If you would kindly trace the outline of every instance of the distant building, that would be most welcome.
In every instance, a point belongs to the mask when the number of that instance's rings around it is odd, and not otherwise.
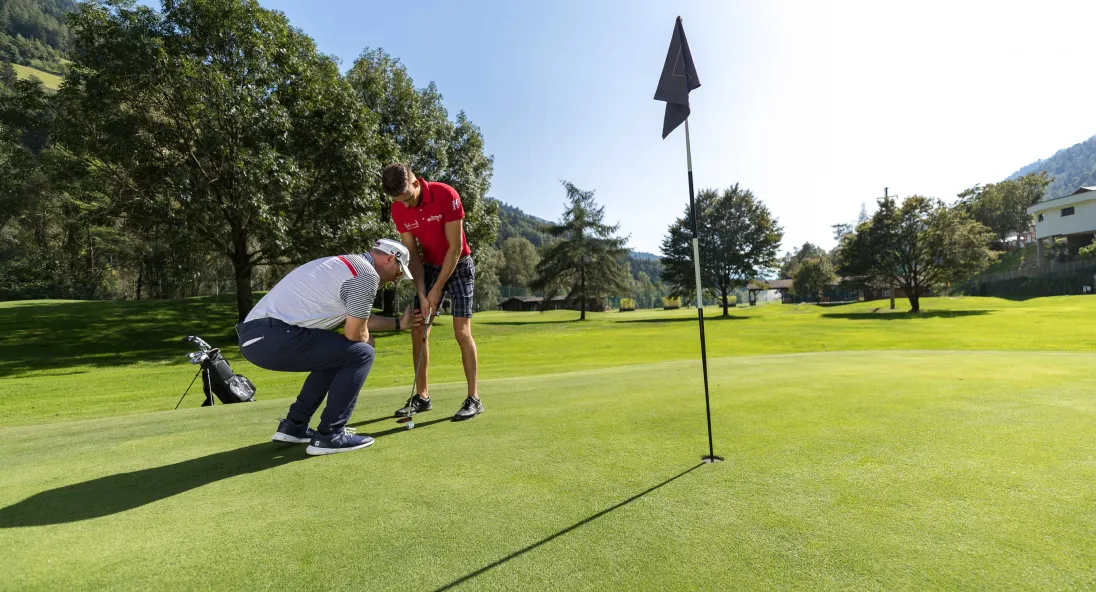
[[[504,311],[519,312],[567,309],[572,310],[579,310],[581,302],[577,301],[569,303],[565,296],[557,296],[547,300],[537,296],[515,296],[499,303],[499,308]],[[604,310],[604,305],[599,299],[591,298],[587,301],[586,311],[599,312]]]
[[[1059,238],[1067,238],[1070,252],[1074,254],[1082,247],[1092,243],[1096,228],[1096,186],[1087,186],[1079,188],[1070,195],[1045,200],[1028,208],[1027,213],[1033,217],[1038,258],[1041,263],[1043,247]]]

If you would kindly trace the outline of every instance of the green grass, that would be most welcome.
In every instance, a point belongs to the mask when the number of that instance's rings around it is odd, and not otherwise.
[[[55,90],[59,88],[62,79],[60,76],[31,67],[17,64],[12,64],[17,74],[20,79],[34,78],[38,78],[47,89]]]
[[[1070,297],[1014,302],[985,299],[929,300],[923,315],[874,311],[881,302],[836,307],[778,306],[735,310],[736,318],[708,323],[713,428],[720,464],[697,466],[707,447],[694,311],[598,314],[588,323],[570,322],[576,314],[484,314],[474,322],[486,379],[481,389],[488,412],[469,423],[449,422],[463,395],[450,327],[435,333],[435,408],[409,432],[388,417],[407,396],[410,360],[408,335],[380,337],[377,364],[351,423],[378,440],[369,450],[325,458],[307,458],[301,448],[266,441],[304,376],[267,373],[249,366],[229,347],[229,359],[258,383],[260,402],[201,409],[196,396],[180,411],[169,410],[192,375],[178,338],[196,332],[218,346],[233,343],[231,304],[205,299],[171,303],[9,303],[0,305],[0,491],[0,589],[290,589],[468,590],[839,589],[1092,589],[1096,583],[1096,404],[1091,385],[1096,299]]]
[[[184,356],[192,347],[180,341],[188,334],[197,334],[223,349],[234,369],[255,380],[260,400],[295,396],[302,377],[254,368],[239,355],[234,328],[234,301],[228,298],[159,302],[78,302],[0,303],[0,377],[10,395],[0,393],[0,425],[33,424],[41,421],[100,417],[173,408],[194,373]],[[1039,299],[1020,303],[984,298],[926,299],[922,315],[889,312],[886,301],[831,307],[778,305],[734,309],[731,318],[720,318],[718,309],[709,308],[706,335],[710,357],[827,351],[930,350],[1032,350],[1057,351],[1096,350],[1096,299],[1068,297]],[[578,314],[567,310],[548,313],[489,313],[475,316],[474,327],[484,380],[700,358],[694,310],[593,314],[587,323],[576,322]],[[411,346],[409,334],[377,334],[378,357],[366,389],[410,386]],[[443,316],[432,338],[431,381],[451,382],[464,379],[449,319]],[[199,405],[197,396],[183,405]]]

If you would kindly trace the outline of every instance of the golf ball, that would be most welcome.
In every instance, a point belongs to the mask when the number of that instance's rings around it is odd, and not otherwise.
[[[406,427],[407,429],[411,429],[415,427],[415,426],[414,422],[409,422],[411,421],[407,422]]]

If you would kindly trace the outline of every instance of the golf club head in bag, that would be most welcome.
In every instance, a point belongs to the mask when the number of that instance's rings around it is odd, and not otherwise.
[[[189,336],[184,341],[197,344],[201,351],[189,353],[187,357],[191,364],[199,365],[203,383],[203,390],[206,396],[202,406],[212,406],[215,402],[214,397],[223,404],[227,404],[254,401],[254,395],[257,389],[249,379],[242,375],[235,374],[231,367],[218,348],[213,347],[199,337]],[[190,387],[183,394],[184,398]]]

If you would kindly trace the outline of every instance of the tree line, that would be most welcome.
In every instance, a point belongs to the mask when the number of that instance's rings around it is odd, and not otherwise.
[[[65,24],[66,15],[76,9],[76,3],[71,0],[4,0],[0,5],[0,61],[23,65],[62,75],[67,69],[65,56],[71,49],[71,34]]]
[[[931,292],[968,279],[983,271],[1007,248],[1009,240],[1028,231],[1032,223],[1027,209],[1041,200],[1052,179],[1043,171],[993,184],[977,185],[959,193],[955,202],[949,205],[940,200],[916,195],[901,201],[891,196],[879,198],[875,212],[869,216],[863,205],[857,222],[832,225],[838,245],[830,253],[808,242],[786,255],[781,270],[781,276],[794,279],[794,291],[802,297],[819,301],[826,290],[840,284],[860,290],[902,289],[914,313],[920,311],[920,299]]]
[[[294,265],[333,250],[361,251],[379,237],[393,235],[379,170],[389,161],[409,162],[419,174],[454,186],[462,196],[467,216],[466,232],[473,251],[489,259],[497,227],[497,204],[486,198],[493,166],[479,129],[462,112],[450,119],[434,84],[418,89],[398,59],[367,47],[345,74],[281,13],[264,9],[254,0],[186,0],[165,2],[159,11],[123,0],[84,1],[68,18],[73,43],[68,73],[57,93],[48,93],[36,81],[18,81],[9,67],[0,72],[0,278],[0,298],[97,298],[122,286],[136,297],[182,297],[208,277],[228,271],[234,280],[240,318],[253,306],[252,286],[257,276],[275,279]]]

